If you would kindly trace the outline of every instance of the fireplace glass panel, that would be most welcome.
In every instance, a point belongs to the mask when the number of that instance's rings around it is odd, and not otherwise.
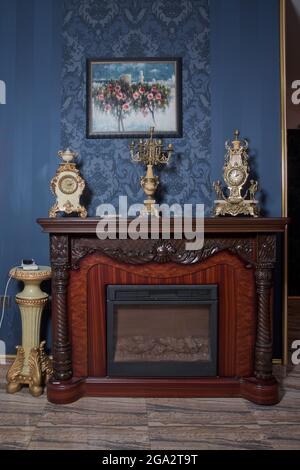
[[[153,376],[213,376],[217,374],[216,366],[217,348],[217,286],[108,286],[107,295],[107,332],[108,354],[108,376]]]
[[[114,349],[114,360],[118,362],[180,361],[210,361],[209,305],[142,305],[138,305],[124,305],[116,306],[114,310],[114,329],[113,333]]]

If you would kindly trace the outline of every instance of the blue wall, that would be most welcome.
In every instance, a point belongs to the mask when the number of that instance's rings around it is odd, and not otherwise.
[[[37,217],[45,216],[53,200],[49,190],[49,183],[57,165],[56,152],[63,145],[69,145],[80,150],[82,170],[93,193],[92,211],[100,202],[115,199],[119,193],[129,194],[131,200],[142,199],[138,179],[141,169],[129,162],[125,140],[94,141],[85,139],[85,60],[87,56],[166,55],[183,56],[184,102],[184,139],[175,140],[175,147],[181,154],[173,174],[163,173],[164,182],[168,185],[169,201],[202,201],[210,208],[213,196],[210,190],[212,179],[220,177],[223,165],[224,142],[237,126],[250,141],[251,152],[255,157],[255,167],[264,192],[264,204],[269,216],[279,216],[281,211],[281,179],[279,29],[279,0],[232,0],[154,1],[120,0],[86,2],[75,0],[0,0],[0,80],[5,80],[7,85],[7,104],[0,107],[0,294],[4,291],[7,271],[23,257],[35,257],[39,264],[48,263],[48,239],[34,222]],[[8,311],[0,337],[6,341],[8,352],[13,354],[15,344],[20,343],[20,322],[17,308],[14,304]],[[13,285],[10,291],[12,296],[18,287]],[[196,92],[194,99],[188,95],[190,91]],[[209,32],[210,45],[204,40]]]
[[[52,198],[49,192],[49,182],[55,171],[57,160],[55,156],[60,146],[60,86],[61,64],[61,25],[60,0],[0,0],[0,78],[6,82],[7,88],[6,105],[0,105],[0,219],[1,223],[0,242],[0,293],[3,294],[8,270],[20,262],[21,258],[33,257],[41,264],[48,264],[48,243],[47,236],[43,235],[35,222],[37,217],[46,215]],[[0,339],[6,339],[8,353],[14,353],[16,344],[20,343],[20,323],[18,310],[13,301],[12,307],[7,310],[3,327],[0,333]],[[12,296],[18,287],[14,281],[10,290]]]
[[[249,139],[252,157],[251,167],[255,169],[262,191],[262,205],[267,216],[281,216],[281,137],[280,104],[280,14],[279,0],[211,0],[211,77],[212,113],[212,146],[211,175],[212,179],[219,178],[223,164],[224,148],[224,140],[232,135],[234,129],[239,128],[242,136]]]

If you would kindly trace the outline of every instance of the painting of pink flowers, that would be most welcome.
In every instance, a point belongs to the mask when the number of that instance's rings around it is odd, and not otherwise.
[[[87,105],[88,109],[87,130],[87,138],[104,138],[146,136],[149,132],[150,127],[155,127],[155,135],[165,137],[181,137],[181,59],[119,59],[109,60],[89,59],[87,63]]]

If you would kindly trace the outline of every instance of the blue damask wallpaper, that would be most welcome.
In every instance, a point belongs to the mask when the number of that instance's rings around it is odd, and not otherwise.
[[[102,203],[117,203],[119,195],[128,195],[130,203],[143,201],[144,197],[139,184],[139,177],[144,171],[143,167],[130,162],[128,139],[114,139],[98,140],[86,139],[86,58],[132,57],[183,57],[183,138],[172,140],[175,147],[175,154],[169,167],[162,169],[159,199],[169,203],[205,203],[207,215],[210,211],[212,198],[210,172],[211,140],[210,50],[209,42],[210,30],[209,0],[65,0],[63,10],[62,143],[64,147],[70,146],[80,154],[81,171],[88,183],[89,216],[95,215],[97,206]]]

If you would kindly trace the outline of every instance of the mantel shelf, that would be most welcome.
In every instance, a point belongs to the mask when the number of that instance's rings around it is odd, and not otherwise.
[[[205,229],[205,233],[277,233],[284,232],[289,222],[289,218],[241,218],[222,217],[218,218],[205,218],[204,225]],[[42,227],[43,231],[47,233],[62,233],[69,234],[73,233],[82,234],[95,234],[98,222],[102,219],[95,217],[83,219],[70,217],[62,217],[60,218],[41,218],[37,219],[38,224]],[[115,219],[120,232],[125,225],[129,224],[131,219],[125,221],[121,219]],[[174,219],[171,219],[171,228],[170,233],[174,232]],[[196,220],[194,217],[193,222],[193,230],[195,230],[196,224]],[[160,217],[160,231],[161,232],[162,219]],[[103,219],[112,221],[114,219]]]

